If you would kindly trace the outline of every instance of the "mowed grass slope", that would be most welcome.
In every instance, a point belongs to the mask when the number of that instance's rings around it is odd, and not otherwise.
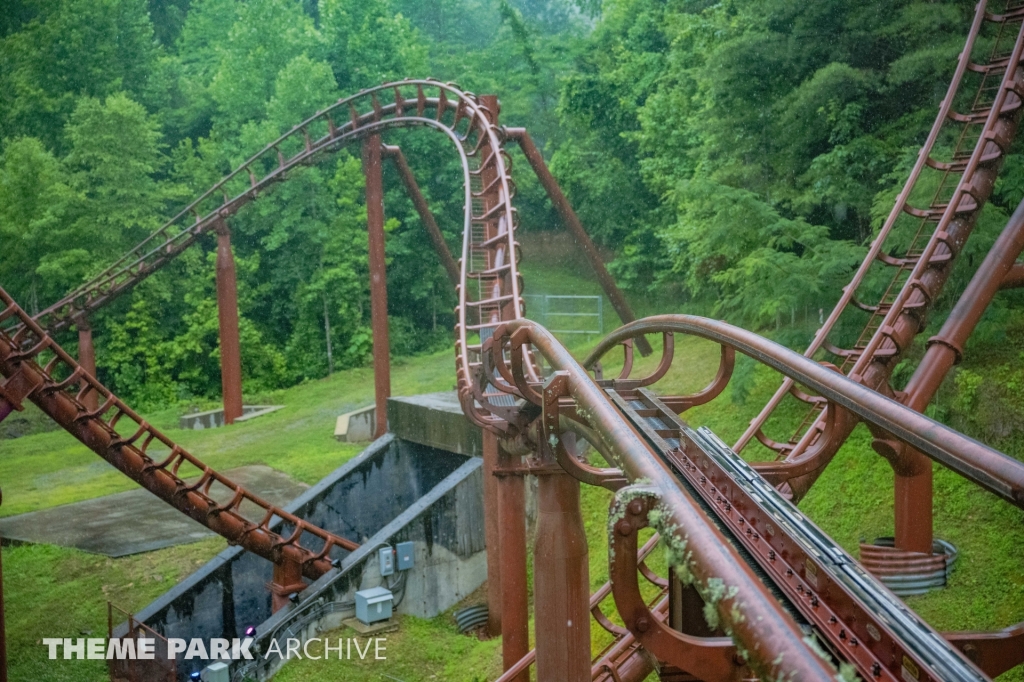
[[[4,549],[12,680],[105,681],[105,670],[98,661],[44,661],[41,637],[101,636],[106,629],[106,599],[136,611],[225,547],[223,541],[213,540],[117,560],[54,547],[10,547]],[[960,557],[949,589],[907,601],[939,630],[1000,628],[1024,619],[1024,542],[1019,540],[1024,514],[949,472],[936,467],[936,533],[959,547]],[[273,415],[225,429],[195,432],[176,431],[177,410],[145,415],[210,465],[222,469],[253,463],[267,464],[311,484],[356,454],[360,446],[340,445],[331,438],[336,415],[372,402],[372,370],[350,370],[258,399],[287,406]],[[500,668],[500,641],[482,642],[457,634],[450,612],[430,621],[404,617],[401,631],[388,636],[387,662],[294,661],[277,678],[285,682],[310,682],[333,678],[357,682],[440,680],[467,682],[494,678]],[[1,515],[39,509],[132,488],[134,484],[61,431],[0,442],[0,483],[5,491]],[[859,540],[892,534],[892,476],[888,465],[871,450],[869,433],[860,426],[800,506],[825,530],[856,556]],[[741,391],[728,390],[719,400],[683,415],[693,426],[708,425],[731,444],[777,386],[778,376],[765,369],[747,369]],[[566,251],[564,239],[553,248],[526,244],[526,293],[592,295],[601,293],[585,265]],[[678,338],[674,369],[658,387],[661,393],[693,392],[706,384],[717,370],[719,350],[709,342]],[[407,394],[452,389],[454,381],[452,354],[447,351],[428,356],[396,359],[393,371],[394,393]],[[583,487],[582,505],[590,548],[591,585],[595,588],[607,579],[606,522],[610,495],[606,490]],[[963,367],[996,382],[990,357],[981,348]],[[786,438],[786,423],[801,416],[789,405],[766,428],[771,435]],[[595,339],[566,338],[580,359]],[[684,312],[644,301],[637,313]],[[609,640],[596,624],[593,629],[595,651]],[[605,330],[615,327],[614,313],[606,300]],[[999,679],[1024,681],[1024,672],[1016,669]],[[767,452],[750,448],[744,455],[756,460],[767,456]],[[650,564],[663,573],[664,559],[658,551]],[[1018,445],[1006,446],[1010,455],[1024,458]],[[609,358],[605,368],[614,371],[617,360]],[[654,365],[653,358],[641,361],[641,367]],[[345,637],[352,633],[338,632],[324,636]]]

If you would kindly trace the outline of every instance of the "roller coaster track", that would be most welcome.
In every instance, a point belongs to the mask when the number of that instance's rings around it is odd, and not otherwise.
[[[50,336],[134,286],[290,172],[346,145],[396,127],[426,126],[450,138],[463,164],[465,205],[455,349],[459,398],[468,419],[500,437],[513,463],[502,476],[538,475],[541,499],[565,505],[561,516],[572,516],[573,484],[600,485],[616,492],[608,523],[610,582],[585,601],[586,559],[535,557],[535,590],[553,598],[537,616],[537,652],[510,668],[503,679],[513,680],[535,661],[542,680],[640,680],[658,660],[663,680],[835,679],[838,664],[850,664],[865,680],[983,680],[1021,663],[1024,629],[942,636],[930,628],[796,508],[779,487],[824,467],[822,442],[833,443],[857,420],[868,423],[1018,507],[1024,507],[1024,465],[923,416],[885,395],[883,382],[921,324],[984,205],[1022,113],[1023,4],[1010,3],[1002,15],[989,14],[981,4],[952,85],[913,174],[860,270],[805,357],[727,324],[685,316],[661,316],[627,325],[605,339],[581,364],[543,328],[523,318],[511,179],[501,131],[475,96],[432,80],[408,80],[363,91],[318,113],[252,157],[121,260],[33,320],[0,289],[0,406],[18,406],[27,398],[95,452],[160,498],[241,546],[280,565],[291,565],[313,580],[334,566],[333,553],[356,545],[278,509],[223,477],[155,429],[77,365]],[[723,393],[739,351],[787,377],[778,399],[798,384],[814,391],[811,430],[782,450],[790,460],[752,468],[706,429],[694,430],[678,415]],[[695,635],[671,623],[671,582],[655,576],[642,564],[654,541],[638,549],[640,529],[655,526],[675,574],[700,594],[719,629],[716,636]],[[650,389],[671,369],[676,334],[693,335],[722,345],[720,372],[705,390],[690,396],[659,396]],[[842,352],[826,339],[877,259],[897,271],[854,349]],[[633,379],[632,347],[645,334],[662,335],[662,360],[649,375]],[[589,628],[576,627],[590,612],[615,638],[596,663],[589,660]],[[884,251],[904,215],[920,220],[909,246],[898,259]],[[927,210],[911,207],[924,167],[938,171],[942,179]],[[981,84],[968,114],[952,113],[967,72],[980,74]],[[596,362],[621,343],[627,358],[619,377],[604,379]],[[962,126],[948,162],[933,159],[946,119]],[[984,26],[996,28],[993,52],[984,66],[968,61]],[[807,358],[822,348],[837,351],[852,379]],[[609,468],[590,466],[575,447],[582,436],[609,460]],[[613,624],[599,606],[610,595],[623,625]],[[655,599],[642,599],[638,575],[655,584]],[[202,472],[198,483],[185,483],[182,466]],[[242,512],[245,503],[261,509],[257,521]],[[96,410],[85,406],[90,393],[103,400]],[[553,370],[545,377],[538,369],[537,357]],[[566,567],[561,577],[547,574],[555,566]],[[762,419],[746,438],[759,436]],[[273,530],[277,518],[290,531]],[[1004,35],[1016,38],[1007,52]]]
[[[516,189],[509,175],[510,163],[502,145],[501,131],[489,122],[489,113],[473,94],[433,80],[409,80],[377,86],[340,100],[301,123],[248,159],[125,255],[89,281],[35,316],[38,324],[52,334],[70,327],[76,319],[95,311],[144,280],[273,185],[286,179],[291,172],[359,140],[395,128],[427,127],[439,130],[451,140],[461,160],[464,176],[465,206],[459,303],[457,373],[462,395],[473,395],[472,373],[479,360],[480,338],[500,322],[522,316],[521,280],[516,267],[518,248],[513,234],[519,221],[511,202]],[[478,420],[491,424],[495,418],[468,405]]]
[[[924,623],[802,513],[767,480],[706,429],[693,430],[676,415],[719,396],[728,383],[737,351],[769,366],[823,396],[828,414],[848,413],[882,429],[1018,507],[1024,508],[1024,465],[784,347],[724,323],[680,315],[664,315],[625,325],[601,342],[581,365],[546,330],[525,319],[500,326],[488,344],[496,377],[542,411],[533,426],[541,454],[534,466],[539,474],[550,460],[581,481],[617,490],[609,524],[611,590],[624,625],[612,648],[627,649],[636,642],[663,663],[703,680],[738,679],[754,674],[773,679],[782,673],[806,680],[832,678],[814,657],[790,658],[801,647],[786,640],[813,632],[839,660],[852,664],[864,679],[904,680],[903,667],[920,680],[979,680],[1021,663],[1020,635],[1011,643],[1016,654],[971,663],[950,643]],[[636,585],[636,573],[646,574],[637,561],[636,530],[651,522],[670,548],[681,542],[674,567],[693,581],[709,603],[715,606],[729,638],[688,637],[670,628],[656,606],[643,601]],[[720,373],[705,390],[690,396],[658,396],[648,388],[665,376],[673,361],[674,333],[697,336],[723,345]],[[663,359],[649,375],[633,379],[631,356],[617,379],[592,379],[586,371],[618,344],[627,344],[641,334],[664,334]],[[597,470],[573,455],[572,422],[584,424],[596,446],[618,469]],[[522,368],[503,359],[521,357],[526,346],[555,370],[544,382],[531,380]],[[787,652],[776,659],[750,660],[751,672],[732,661],[732,641],[749,651]],[[609,679],[642,679],[646,673],[638,665],[628,677],[621,668],[636,664],[635,654],[620,659]],[[736,601],[714,600],[715,584],[733,586]],[[591,672],[597,680],[607,671],[601,658]],[[515,679],[512,670],[502,680]]]
[[[87,373],[18,305],[0,288],[0,324],[11,319],[21,323],[13,334],[0,325],[0,372],[7,380],[0,388],[0,395],[9,406],[19,407],[26,397],[75,437],[131,479],[183,513],[234,543],[277,564],[285,560],[301,567],[302,574],[313,580],[333,568],[331,552],[337,550],[353,551],[359,544],[321,529],[273,505],[214,470],[155,428]],[[98,394],[102,402],[97,410],[86,409],[83,399],[91,392]],[[197,482],[189,484],[179,475],[184,469],[195,468],[201,474]],[[270,527],[279,519],[293,528],[289,535],[283,537]],[[304,539],[320,543],[314,551],[300,542]]]
[[[914,338],[925,326],[925,318],[943,287],[990,194],[1003,161],[1017,133],[1024,94],[1024,73],[1020,70],[1024,42],[1024,1],[1009,0],[1000,14],[990,12],[986,1],[980,2],[953,77],[933,125],[908,178],[860,267],[803,355],[810,358],[823,350],[834,357],[841,372],[875,389],[894,395],[887,380]],[[820,399],[804,395],[787,378],[734,446],[738,452],[755,438],[792,464],[814,460],[817,473],[824,467],[852,429],[852,423],[833,430],[829,439],[821,437],[825,427]],[[787,442],[774,441],[763,433],[763,426],[788,393],[811,404],[805,419]],[[850,309],[865,311],[868,317],[851,348],[842,349],[828,339]],[[863,303],[857,296],[870,295],[871,271],[878,267],[892,271],[887,284],[873,306]],[[983,63],[972,60],[986,34],[992,47]],[[798,496],[806,491],[815,476],[807,473],[794,491]],[[928,200],[925,208],[915,207],[912,201]]]

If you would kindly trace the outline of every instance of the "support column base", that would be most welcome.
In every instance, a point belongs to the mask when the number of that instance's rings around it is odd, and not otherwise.
[[[874,543],[860,543],[860,559],[865,568],[874,575],[899,597],[921,594],[944,587],[957,557],[957,550],[950,542],[937,539],[933,541],[933,550],[931,554],[907,551],[896,549],[894,538],[890,537],[875,538]]]

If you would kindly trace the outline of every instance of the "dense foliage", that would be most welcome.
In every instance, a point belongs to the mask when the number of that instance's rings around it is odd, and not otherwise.
[[[775,326],[830,306],[889,207],[943,95],[974,6],[966,0],[873,0],[864,2],[771,0],[141,0],[6,0],[0,15],[0,283],[32,310],[40,309],[110,262],[253,151],[337,97],[392,78],[430,75],[502,97],[504,123],[530,127],[588,229],[615,254],[613,269],[623,285],[750,326]],[[245,390],[277,387],[328,373],[326,323],[337,367],[363,364],[370,347],[364,202],[359,158],[345,151],[282,185],[231,221],[239,270]],[[131,399],[159,403],[219,393],[212,240],[197,247],[94,319],[102,377]],[[448,342],[453,298],[414,214],[395,177],[385,176],[393,352],[408,355]],[[443,141],[422,133],[396,134],[453,245],[458,243],[461,210],[458,174]],[[524,229],[550,229],[558,222],[534,180],[518,175]],[[1012,162],[982,223],[996,227],[1020,197],[1020,164]]]

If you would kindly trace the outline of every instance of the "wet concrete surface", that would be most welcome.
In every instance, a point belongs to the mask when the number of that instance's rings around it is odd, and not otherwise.
[[[93,553],[119,557],[194,542],[215,534],[144,489],[139,489],[0,519],[0,536],[10,540],[70,547]],[[252,465],[223,472],[227,477],[275,505],[283,506],[306,490],[307,486],[268,466]],[[229,489],[215,486],[209,493],[221,503],[232,498]],[[258,522],[262,516],[255,505],[243,506],[242,514]]]

